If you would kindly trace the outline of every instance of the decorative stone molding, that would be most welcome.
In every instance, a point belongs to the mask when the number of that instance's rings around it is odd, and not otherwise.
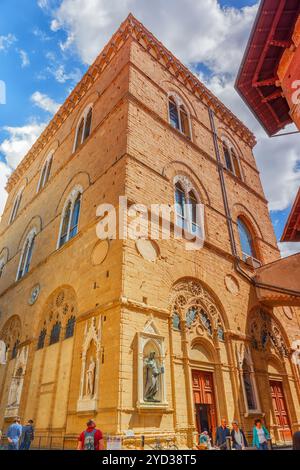
[[[13,417],[19,414],[19,407],[21,399],[22,392],[28,356],[29,346],[24,346],[19,350],[17,355],[13,374],[10,386],[8,398],[7,406],[5,410],[5,418]]]
[[[93,411],[97,411],[100,367],[101,346],[102,324],[102,318],[100,315],[97,325],[95,317],[87,321],[86,323],[82,347],[82,360],[79,397],[77,404],[77,412]]]
[[[159,332],[152,318],[146,324],[142,332],[138,333],[138,378],[137,382],[138,390],[137,408],[141,410],[162,410],[167,408],[168,404],[166,398],[165,367],[165,361],[164,338]]]
[[[253,349],[259,351],[265,352],[265,351],[269,350],[274,353],[281,358],[290,356],[290,351],[288,346],[281,332],[281,328],[278,322],[269,314],[260,308],[255,314],[250,324],[250,328],[251,344]]]

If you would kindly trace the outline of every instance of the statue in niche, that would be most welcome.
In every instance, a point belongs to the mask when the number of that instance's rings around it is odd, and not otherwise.
[[[93,356],[92,358],[91,356],[90,363],[86,372],[86,396],[92,397],[94,393],[94,392],[95,370],[96,366]]]
[[[159,391],[159,379],[160,375],[164,373],[164,368],[159,366],[155,357],[155,352],[150,352],[149,356],[145,359],[146,377],[145,388],[144,395],[145,401],[152,402],[161,402],[157,399],[155,397]]]
[[[22,386],[22,376],[23,372],[21,367],[17,372],[15,377],[12,378],[12,381],[10,389],[8,403],[8,407],[15,407],[19,405],[21,396]]]

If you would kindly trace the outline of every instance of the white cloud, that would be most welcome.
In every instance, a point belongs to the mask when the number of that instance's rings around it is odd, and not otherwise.
[[[46,125],[45,123],[38,123],[34,122],[21,127],[12,127],[6,126],[2,129],[7,133],[7,137],[0,144],[0,152],[3,156],[9,168],[15,169],[21,160],[30,149],[44,129]]]
[[[280,242],[279,241],[278,246],[281,252],[281,256],[283,257],[287,257],[289,256],[300,252],[300,242],[286,242],[282,243]]]
[[[21,64],[22,68],[24,68],[30,65],[30,61],[27,52],[21,49],[18,50],[21,60]]]
[[[70,72],[66,72],[64,65],[61,65],[56,68],[49,68],[49,71],[54,77],[58,82],[62,84],[70,80],[76,83],[81,79],[82,75],[81,71],[77,68],[76,68]]]
[[[9,34],[5,36],[3,35],[0,36],[0,51],[2,51],[6,52],[11,45],[15,43],[17,39],[16,38],[13,34]]]
[[[32,94],[31,99],[32,102],[37,106],[47,112],[52,113],[50,114],[55,114],[58,109],[59,109],[60,105],[60,104],[56,102],[47,95],[39,92],[40,91],[36,91],[36,92]]]

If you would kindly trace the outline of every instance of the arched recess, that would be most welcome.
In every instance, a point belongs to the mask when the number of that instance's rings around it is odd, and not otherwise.
[[[43,228],[43,224],[42,219],[39,215],[37,215],[33,217],[32,218],[26,226],[23,232],[18,245],[17,250],[18,251],[22,248],[27,237],[29,233],[33,230],[35,231],[36,235],[37,235],[41,232]]]
[[[70,324],[70,319],[75,319],[74,324],[70,325],[74,328],[78,313],[77,297],[74,289],[68,285],[62,285],[55,290],[48,298],[44,305],[40,314],[40,321],[35,332],[35,336],[37,341],[37,348],[42,349],[50,345],[53,334],[57,330],[57,325],[60,325],[59,333],[55,338],[55,343],[73,336],[73,334],[67,334],[68,330],[67,328]]]
[[[291,384],[297,381],[294,365],[292,361],[292,353],[290,341],[286,332],[279,320],[276,318],[272,311],[265,308],[257,308],[248,313],[247,332],[250,342],[254,368],[255,371],[259,371],[260,392],[264,400],[264,405],[262,402],[262,409],[269,417],[272,432],[276,440],[284,440],[289,434],[290,438],[293,430],[293,422],[297,421],[294,401],[297,394],[299,399],[299,391],[293,394],[291,391]],[[285,420],[287,424],[281,426]],[[281,402],[280,406],[277,404]]]
[[[79,121],[86,108],[90,106],[94,107],[96,102],[100,96],[99,92],[93,91],[85,95],[85,96],[79,107],[76,107],[76,113],[75,111],[73,122],[72,120],[71,131],[72,131],[76,128]]]
[[[191,184],[191,186],[195,188],[199,195],[202,203],[206,205],[210,205],[210,199],[207,191],[205,187],[202,182],[191,168],[186,164],[179,161],[173,161],[164,167],[163,172],[162,171],[163,176],[167,178],[172,185],[176,176],[181,175],[189,180]]]
[[[239,203],[233,205],[232,212],[232,216],[233,220],[237,220],[238,217],[242,217],[245,221],[247,225],[250,229],[250,231],[252,227],[252,231],[255,238],[260,238],[264,241],[264,238],[261,230],[259,225],[256,220],[256,219],[251,212],[247,207]]]
[[[38,167],[38,173],[41,170],[45,162],[50,155],[52,155],[53,156],[60,144],[59,140],[55,140],[51,142],[43,149],[42,155],[40,157]]]
[[[82,188],[80,192],[84,193],[91,183],[91,179],[89,173],[85,172],[82,171],[75,174],[69,181],[62,194],[61,195],[55,210],[56,215],[62,212],[67,198],[74,188],[79,187],[77,188]]]
[[[14,315],[8,319],[2,328],[0,334],[0,340],[4,342],[6,346],[6,354],[8,359],[12,357],[13,353],[17,352],[18,345],[19,345],[22,339],[22,326],[20,317],[18,315]]]
[[[227,393],[234,394],[231,372],[228,367],[230,363],[230,345],[226,332],[229,328],[228,320],[221,302],[211,289],[205,284],[197,279],[188,277],[178,280],[173,286],[170,296],[170,308],[171,322],[170,335],[172,343],[173,354],[182,358],[184,370],[184,381],[187,400],[187,412],[190,425],[199,432],[203,432],[202,413],[208,410],[211,430],[214,434],[220,416],[227,416],[227,403],[223,398]],[[173,364],[174,387],[177,379],[177,365]]]

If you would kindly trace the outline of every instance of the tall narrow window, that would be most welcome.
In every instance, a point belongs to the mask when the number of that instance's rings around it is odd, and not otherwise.
[[[188,196],[189,212],[189,217],[191,228],[190,226],[191,230],[192,233],[196,233],[198,231],[197,218],[197,205],[198,203],[195,195],[193,191],[190,191]]]
[[[184,228],[185,226],[185,194],[183,189],[180,183],[178,181],[175,186],[175,194],[176,214],[176,222],[178,226]]]
[[[5,262],[2,260],[0,260],[0,279],[2,278],[4,271]]]
[[[245,260],[249,257],[257,258],[255,250],[252,236],[248,228],[241,218],[239,217],[237,221],[240,240],[241,248],[244,261]]]
[[[190,139],[191,137],[189,116],[185,107],[182,103],[180,98],[176,96],[170,96],[168,105],[169,107],[169,121],[172,126],[173,127],[178,130],[188,138]]]
[[[71,316],[68,320],[66,328],[65,337],[65,339],[67,339],[71,337],[73,337],[74,333],[75,325],[75,320],[76,322],[75,316]]]
[[[184,135],[188,138],[190,139],[191,138],[190,131],[190,125],[188,115],[183,105],[181,105],[180,108],[180,114],[181,130]]]
[[[91,106],[88,106],[80,119],[79,123],[77,127],[75,139],[74,152],[75,152],[80,145],[88,138],[91,132],[92,121],[92,117],[93,111]]]
[[[77,130],[76,138],[76,142],[74,151],[76,151],[79,146],[81,145],[84,131],[84,118],[82,118],[80,122],[79,126]]]
[[[59,342],[60,338],[61,327],[61,323],[60,322],[56,322],[53,327],[51,332],[49,345],[55,344],[55,343]]]
[[[35,233],[32,233],[27,239],[24,245],[24,246],[21,257],[17,276],[17,280],[20,280],[23,276],[29,272],[34,247],[35,239]]]
[[[233,172],[233,168],[231,158],[229,149],[227,145],[228,144],[223,143],[223,149],[225,160],[226,165],[227,169]]]
[[[18,213],[19,208],[21,203],[22,197],[22,191],[20,191],[17,195],[14,201],[14,202],[11,214],[9,223],[12,223],[15,219]]]
[[[78,226],[80,209],[81,201],[81,194],[78,194],[77,198],[74,205],[72,215],[70,230],[69,239],[73,238],[77,233],[78,231]]]
[[[20,342],[21,341],[17,340],[14,345],[12,351],[11,359],[15,359],[17,356],[18,349]]]
[[[169,102],[169,114],[170,124],[176,129],[180,130],[179,118],[177,105],[173,97],[170,97]]]
[[[232,162],[233,162],[234,172],[237,177],[241,179],[241,174],[240,167],[237,155],[234,149],[235,148],[231,148]]]
[[[43,349],[45,345],[45,341],[47,333],[46,329],[44,327],[40,333],[37,346],[37,350],[39,350]]]
[[[92,109],[91,107],[86,117],[85,127],[84,131],[84,135],[83,140],[86,140],[89,136],[91,131],[92,115]]]
[[[59,239],[58,246],[59,247],[63,246],[66,242],[73,238],[78,232],[79,217],[80,213],[81,201],[81,190],[74,190],[70,196],[63,212],[62,217]]]
[[[248,365],[246,361],[247,360],[244,360],[243,365],[243,381],[245,392],[247,402],[248,410],[254,410],[257,408],[256,404],[254,391],[253,389],[253,385],[251,377],[251,373]]]
[[[43,166],[41,174],[39,181],[38,188],[38,192],[42,190],[47,183],[49,179],[51,171],[53,157],[51,155],[46,161]]]

